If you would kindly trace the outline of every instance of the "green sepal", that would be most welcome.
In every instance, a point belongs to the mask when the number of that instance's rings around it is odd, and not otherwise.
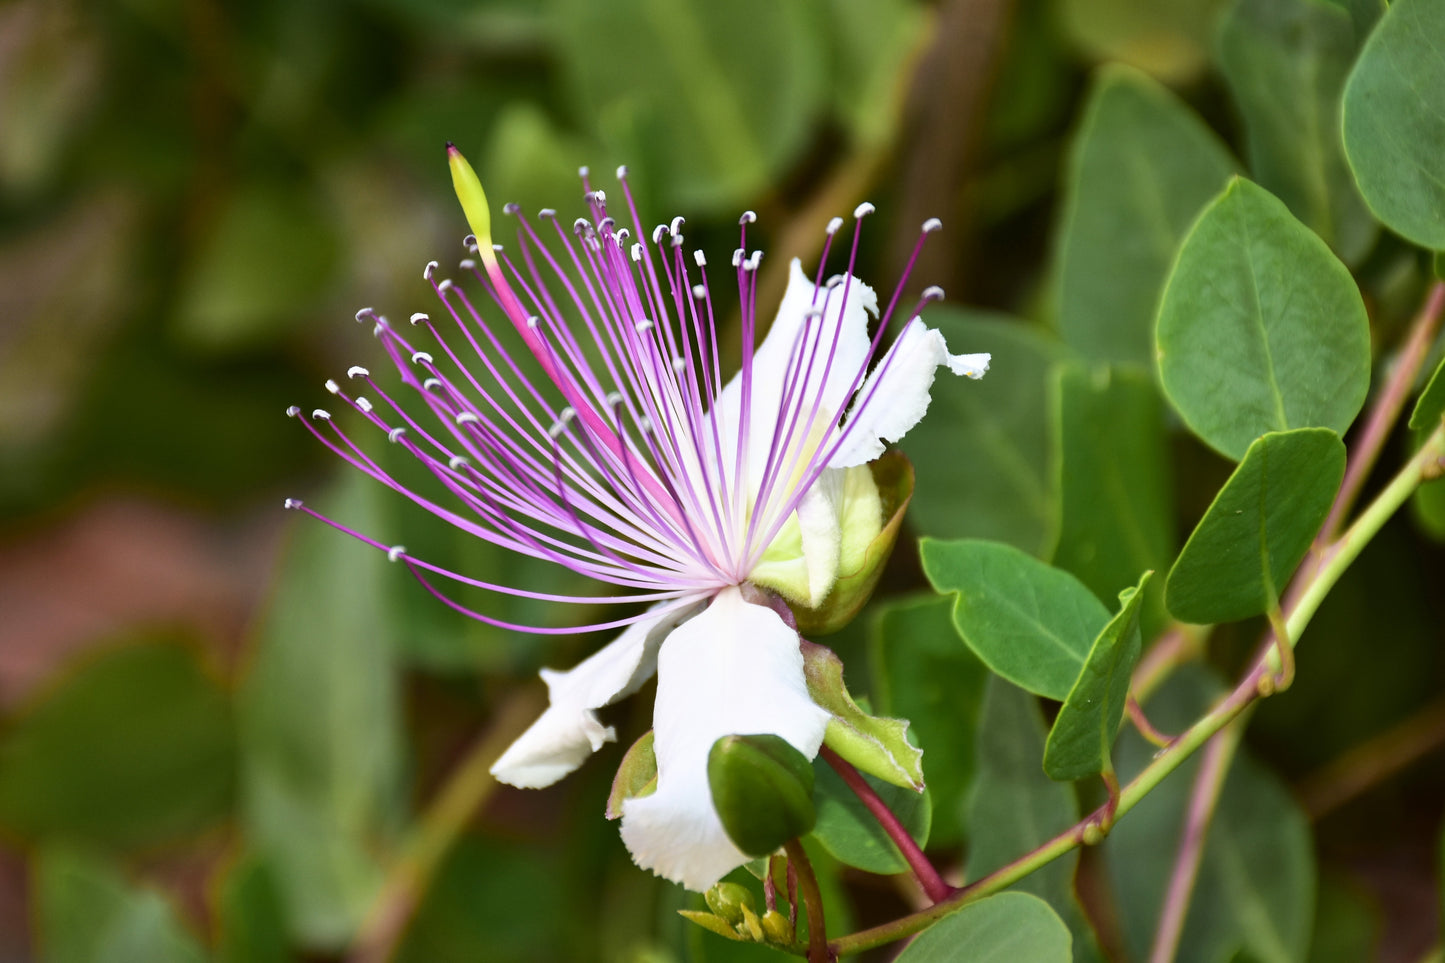
[[[650,730],[645,733],[630,747],[619,765],[607,802],[605,813],[607,819],[621,818],[624,800],[651,795],[657,788],[657,764],[654,749],[654,731]]]
[[[700,926],[718,935],[734,941],[747,942],[748,938],[739,933],[723,919],[708,912],[695,910],[678,910],[679,915]]]
[[[718,882],[704,894],[705,903],[711,911],[731,924],[736,925],[744,921],[744,908],[756,910],[756,901],[752,892],[746,887],[740,884],[728,882]]]
[[[855,767],[891,784],[921,792],[925,787],[921,763],[922,751],[907,740],[908,720],[871,716],[858,706],[847,690],[843,677],[844,669],[841,659],[827,647],[802,640],[805,676],[810,696],[814,702],[832,714],[825,732],[824,744]]]
[[[850,622],[868,601],[890,556],[914,489],[914,470],[907,457],[894,449],[868,465],[881,500],[883,516],[888,519],[852,564],[847,564],[828,594],[817,607],[808,607],[795,602],[789,602],[801,633],[815,637],[837,631]],[[845,550],[842,557],[845,564],[852,553]]]
[[[787,842],[808,833],[817,821],[812,797],[814,776],[810,761],[784,739],[774,734],[728,735],[715,742],[708,756],[708,775],[714,806],[728,836],[746,855],[759,856],[771,853]]]

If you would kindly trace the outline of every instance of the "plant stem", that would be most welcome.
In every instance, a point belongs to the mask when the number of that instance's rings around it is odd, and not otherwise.
[[[490,767],[505,749],[541,711],[538,693],[529,686],[505,703],[488,729],[479,737],[449,777],[416,826],[414,833],[391,869],[358,934],[349,958],[352,963],[384,963],[392,958],[413,912],[423,899],[436,872],[469,820],[500,784],[490,775]]]
[[[1434,477],[1445,454],[1445,427],[1436,429],[1417,453],[1344,534],[1310,574],[1309,582],[1287,619],[1285,634],[1296,644],[1322,602],[1363,548],[1426,477]],[[1101,821],[1108,815],[1103,807],[1074,826],[1011,863],[974,882],[954,891],[948,898],[928,908],[887,923],[835,939],[830,945],[835,953],[856,952],[890,942],[915,933],[968,904],[999,891],[1080,845],[1091,827],[1096,834]],[[1168,745],[1122,790],[1115,817],[1122,817],[1195,751],[1247,709],[1259,696],[1259,680],[1278,670],[1278,652],[1272,646],[1225,698]]]
[[[1136,698],[1131,693],[1126,700],[1126,713],[1138,732],[1148,741],[1159,748],[1167,747],[1173,739],[1158,729],[1150,722]]]
[[[899,850],[930,901],[937,904],[954,891],[944,880],[903,825],[862,776],[857,769],[824,745],[820,753],[867,808]]]
[[[1317,820],[1445,744],[1445,698],[1435,701],[1397,725],[1353,747],[1315,773],[1302,780],[1296,788],[1296,795],[1312,820]]]
[[[801,886],[809,933],[809,943],[807,957],[809,963],[831,963],[830,948],[827,941],[823,902],[814,871],[800,840],[794,839],[786,843],[784,848],[789,860],[789,867],[795,867]]]
[[[1193,789],[1183,831],[1150,956],[1150,963],[1172,963],[1176,955],[1202,858],[1210,824],[1228,774],[1229,767],[1243,735],[1245,716],[1241,716],[1211,739],[1205,750]]]
[[[1436,281],[1431,287],[1424,303],[1413,322],[1405,343],[1384,387],[1372,407],[1365,427],[1352,454],[1339,492],[1316,541],[1316,545],[1323,545],[1334,537],[1358,494],[1399,416],[1418,372],[1428,353],[1445,311],[1445,282]]]

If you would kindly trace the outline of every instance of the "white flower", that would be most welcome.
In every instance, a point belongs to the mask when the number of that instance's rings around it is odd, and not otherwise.
[[[557,632],[627,626],[617,639],[567,672],[543,670],[551,705],[491,769],[500,781],[527,788],[551,785],[616,736],[595,714],[658,675],[654,721],[657,791],[623,803],[621,836],[638,864],[694,890],[704,890],[748,858],[729,841],[714,810],[707,778],[707,755],[715,740],[729,734],[775,733],[812,759],[831,716],[808,697],[798,634],[772,608],[746,601],[740,587],[752,582],[805,607],[823,604],[841,573],[852,572],[883,523],[881,502],[867,465],[923,417],[938,367],[977,379],[987,370],[989,355],[950,355],[942,336],[913,315],[879,356],[898,300],[897,290],[880,318],[877,294],[852,274],[856,232],[847,272],[821,285],[793,261],[787,289],[766,338],[754,352],[756,253],[746,253],[747,214],[730,272],[738,285],[742,320],[743,369],[723,384],[713,310],[714,280],[701,253],[686,257],[679,219],[646,235],[608,217],[605,196],[586,185],[591,217],[575,222],[575,243],[559,225],[557,254],[519,214],[521,263],[496,257],[482,188],[459,152],[449,149],[455,184],[473,229],[482,266],[467,263],[548,376],[545,386],[530,381],[459,286],[425,272],[477,362],[463,363],[426,314],[412,317],[435,341],[420,351],[384,320],[363,312],[430,416],[420,421],[377,387],[365,369],[354,368],[384,403],[333,392],[424,463],[460,503],[460,512],[411,491],[383,471],[329,417],[307,427],[348,461],[455,525],[515,552],[548,559],[627,590],[623,595],[582,599],[534,593],[464,577],[352,532],[405,565],[436,595],[476,619],[507,625],[462,607],[434,588],[429,574],[503,593],[567,602],[652,602],[644,614],[578,629],[522,631]],[[567,294],[565,307],[553,300],[548,284]],[[287,503],[348,531],[299,502]]]

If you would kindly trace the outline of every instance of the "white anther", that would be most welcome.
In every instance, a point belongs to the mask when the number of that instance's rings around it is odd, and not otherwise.
[[[675,235],[679,233],[683,224],[685,223],[685,218],[680,215],[674,217],[671,222],[669,228],[669,232]]]
[[[654,325],[652,320],[644,318],[634,323],[634,328],[638,333],[643,334],[651,330]]]
[[[331,414],[326,410],[318,408],[312,411],[312,418],[318,420],[331,420]]]
[[[940,301],[944,299],[945,293],[941,287],[937,286],[931,286],[922,291],[922,296],[925,301]]]
[[[757,222],[757,216],[755,212],[751,210],[747,210],[740,216],[739,221],[740,226]]]
[[[604,218],[599,222],[598,227],[599,232],[606,234],[615,231],[616,223],[615,219],[609,216]]]
[[[821,318],[823,313],[820,309],[810,309],[805,311],[803,316],[806,321],[816,320]]]
[[[450,458],[448,464],[451,469],[456,470],[470,465],[470,461],[465,456],[457,455]]]
[[[429,377],[422,382],[422,386],[423,390],[430,390],[441,387],[443,383],[439,378],[433,377]]]
[[[864,201],[854,209],[853,215],[856,219],[860,219],[865,216],[874,212],[876,209],[872,203]]]
[[[630,257],[633,262],[639,262],[642,260],[643,250],[641,243],[635,243],[631,246]]]
[[[373,409],[373,405],[368,399],[363,396],[358,396],[355,400],[356,407],[364,413],[370,413]]]
[[[502,253],[504,250],[504,246],[498,243],[494,243],[492,246],[493,251],[496,253]]]
[[[355,317],[357,322],[361,323],[365,317],[373,314],[374,309],[370,307],[366,307],[357,311]]]
[[[700,268],[706,266],[706,258],[702,249],[698,249],[694,251],[693,257],[696,264]]]
[[[529,316],[526,320],[526,325],[529,329],[533,330],[537,329],[540,325],[541,320],[539,316]]]
[[[570,423],[577,415],[576,409],[570,406],[568,406],[563,408],[559,414],[560,420],[564,423]]]
[[[299,406],[291,405],[286,410],[286,415],[289,417],[297,417],[301,412]]]
[[[389,562],[396,562],[406,551],[405,546],[401,545],[391,546],[387,551],[387,557]]]
[[[842,284],[845,280],[845,276],[841,274],[835,274],[827,279],[824,286],[830,289],[834,288]]]
[[[609,406],[615,406],[621,404],[623,400],[623,395],[618,391],[611,391],[604,397]]]
[[[830,220],[825,228],[825,233],[830,236],[835,235],[842,227],[844,223],[843,218],[834,216]]]
[[[656,244],[660,243],[661,238],[668,230],[667,226],[663,224],[658,224],[653,230],[651,237],[652,243]]]
[[[923,234],[932,233],[942,229],[942,221],[938,218],[934,217],[927,220],[923,223],[922,228]]]
[[[283,503],[285,510],[298,509],[302,507],[303,503],[300,499],[290,498],[286,498]]]
[[[410,357],[413,364],[425,363],[430,364],[434,364],[434,358],[430,353],[423,351],[417,351]]]
[[[578,176],[584,178],[588,177],[590,172],[589,167],[584,165],[578,168]]]
[[[555,218],[557,211],[554,209],[548,208],[544,208],[539,211],[539,218]]]
[[[520,212],[520,207],[516,202],[511,202],[504,204],[503,209],[504,214],[509,215],[514,215]]]
[[[672,358],[671,365],[675,372],[681,373],[687,369],[687,360],[683,357],[680,356]]]
[[[650,433],[653,429],[653,425],[651,420],[648,416],[644,415],[638,418],[637,423],[638,430],[643,433]]]
[[[433,275],[433,273],[439,266],[438,262],[434,261],[429,261],[426,266],[423,273],[424,279],[430,281]]]
[[[374,327],[373,330],[373,336],[379,338],[380,338],[387,329],[387,326],[383,317]]]
[[[707,293],[706,289],[704,285],[699,284],[692,287],[692,294],[696,299],[701,300],[705,298]]]
[[[475,412],[465,411],[457,414],[454,420],[458,425],[466,423],[480,423],[480,418]]]
[[[680,234],[673,234],[671,241],[671,246],[674,248],[680,248],[684,243],[684,237]]]
[[[454,285],[452,279],[444,279],[437,285],[438,294],[444,296],[447,291],[451,289]]]
[[[630,230],[624,227],[616,230],[614,237],[620,249],[630,236]]]
[[[736,268],[741,266],[746,253],[744,249],[740,248],[734,251],[732,257],[732,265]]]
[[[562,434],[565,429],[565,426],[561,421],[554,422],[549,428],[548,431],[549,438],[555,440]]]
[[[606,196],[605,191],[599,189],[592,192],[592,196],[599,205],[605,205],[606,201]]]
[[[595,237],[588,237],[583,240],[584,245],[590,250],[596,252],[600,252],[602,249],[600,240]]]
[[[761,250],[755,250],[742,267],[747,271],[752,272],[758,269],[763,253]]]
[[[476,250],[478,243],[476,236],[473,234],[469,234],[464,237],[462,242],[464,249],[471,251]]]
[[[617,179],[622,180],[626,178],[628,174],[628,167],[625,165],[619,165],[616,169],[616,175]]]
[[[353,366],[348,369],[347,374],[347,378],[368,377],[370,372],[365,367],[359,366]]]
[[[415,312],[410,317],[410,324],[415,325],[424,321],[429,321],[429,315],[421,312]]]
[[[339,393],[339,386],[336,381],[329,379],[324,384],[325,389],[330,393],[334,395]]]
[[[573,226],[574,234],[579,234],[586,230],[592,230],[592,225],[588,219],[579,217],[575,220]]]
[[[476,262],[472,259],[464,259],[459,262],[459,269],[464,270],[472,270],[476,268]]]
[[[392,429],[388,432],[388,440],[393,443],[397,442],[401,436],[405,434],[407,430],[405,426],[399,426]]]

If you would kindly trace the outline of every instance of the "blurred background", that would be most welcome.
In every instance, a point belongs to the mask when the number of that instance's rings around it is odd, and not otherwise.
[[[1245,133],[1215,46],[1224,0],[544,0],[5,0],[0,5],[0,961],[384,959],[653,961],[760,958],[681,923],[686,896],[633,867],[601,810],[620,749],[613,747],[564,784],[540,794],[472,787],[480,811],[447,812],[438,791],[538,709],[537,667],[570,665],[599,640],[518,636],[463,621],[353,541],[280,509],[290,496],[475,575],[501,571],[533,588],[565,583],[570,576],[502,557],[404,512],[342,467],[282,412],[324,403],[323,379],[382,358],[353,312],[368,304],[394,317],[429,308],[423,264],[460,258],[465,225],[453,198],[441,145],[453,139],[474,162],[494,201],[581,212],[577,167],[628,164],[648,223],[686,214],[689,240],[721,257],[734,246],[737,214],[754,208],[766,256],[759,304],[776,301],[790,256],[816,257],[827,218],[875,202],[859,274],[889,288],[925,217],[945,221],[909,287],[942,284],[956,308],[938,315],[981,340],[953,349],[996,351],[986,395],[943,397],[935,433],[919,440],[914,533],[1000,537],[1047,556],[1057,534],[1044,371],[1057,354],[1058,246],[1069,151],[1095,67],[1120,61],[1174,91],[1241,157]],[[1347,927],[1317,959],[1415,959],[1437,940],[1441,738],[1441,552],[1416,521],[1391,526],[1312,628],[1296,692],[1259,712],[1250,742],[1282,775],[1314,822],[1322,920]],[[1361,278],[1382,358],[1418,303],[1430,266],[1370,223],[1340,248]],[[1170,442],[1176,535],[1189,530],[1230,467],[1176,432]],[[1344,794],[1327,767],[1379,734],[1409,743],[1403,775]],[[886,883],[835,873],[842,904],[864,922],[902,911],[907,897]],[[867,691],[867,619],[837,641],[855,691]],[[1379,5],[1353,0],[1336,7],[1350,56]],[[902,539],[884,594],[921,585],[910,537]],[[620,707],[622,746],[648,727],[650,697]],[[1215,661],[1237,665],[1257,626],[1218,637]],[[589,614],[516,604],[502,614],[562,624]],[[975,442],[998,455],[960,465]]]

